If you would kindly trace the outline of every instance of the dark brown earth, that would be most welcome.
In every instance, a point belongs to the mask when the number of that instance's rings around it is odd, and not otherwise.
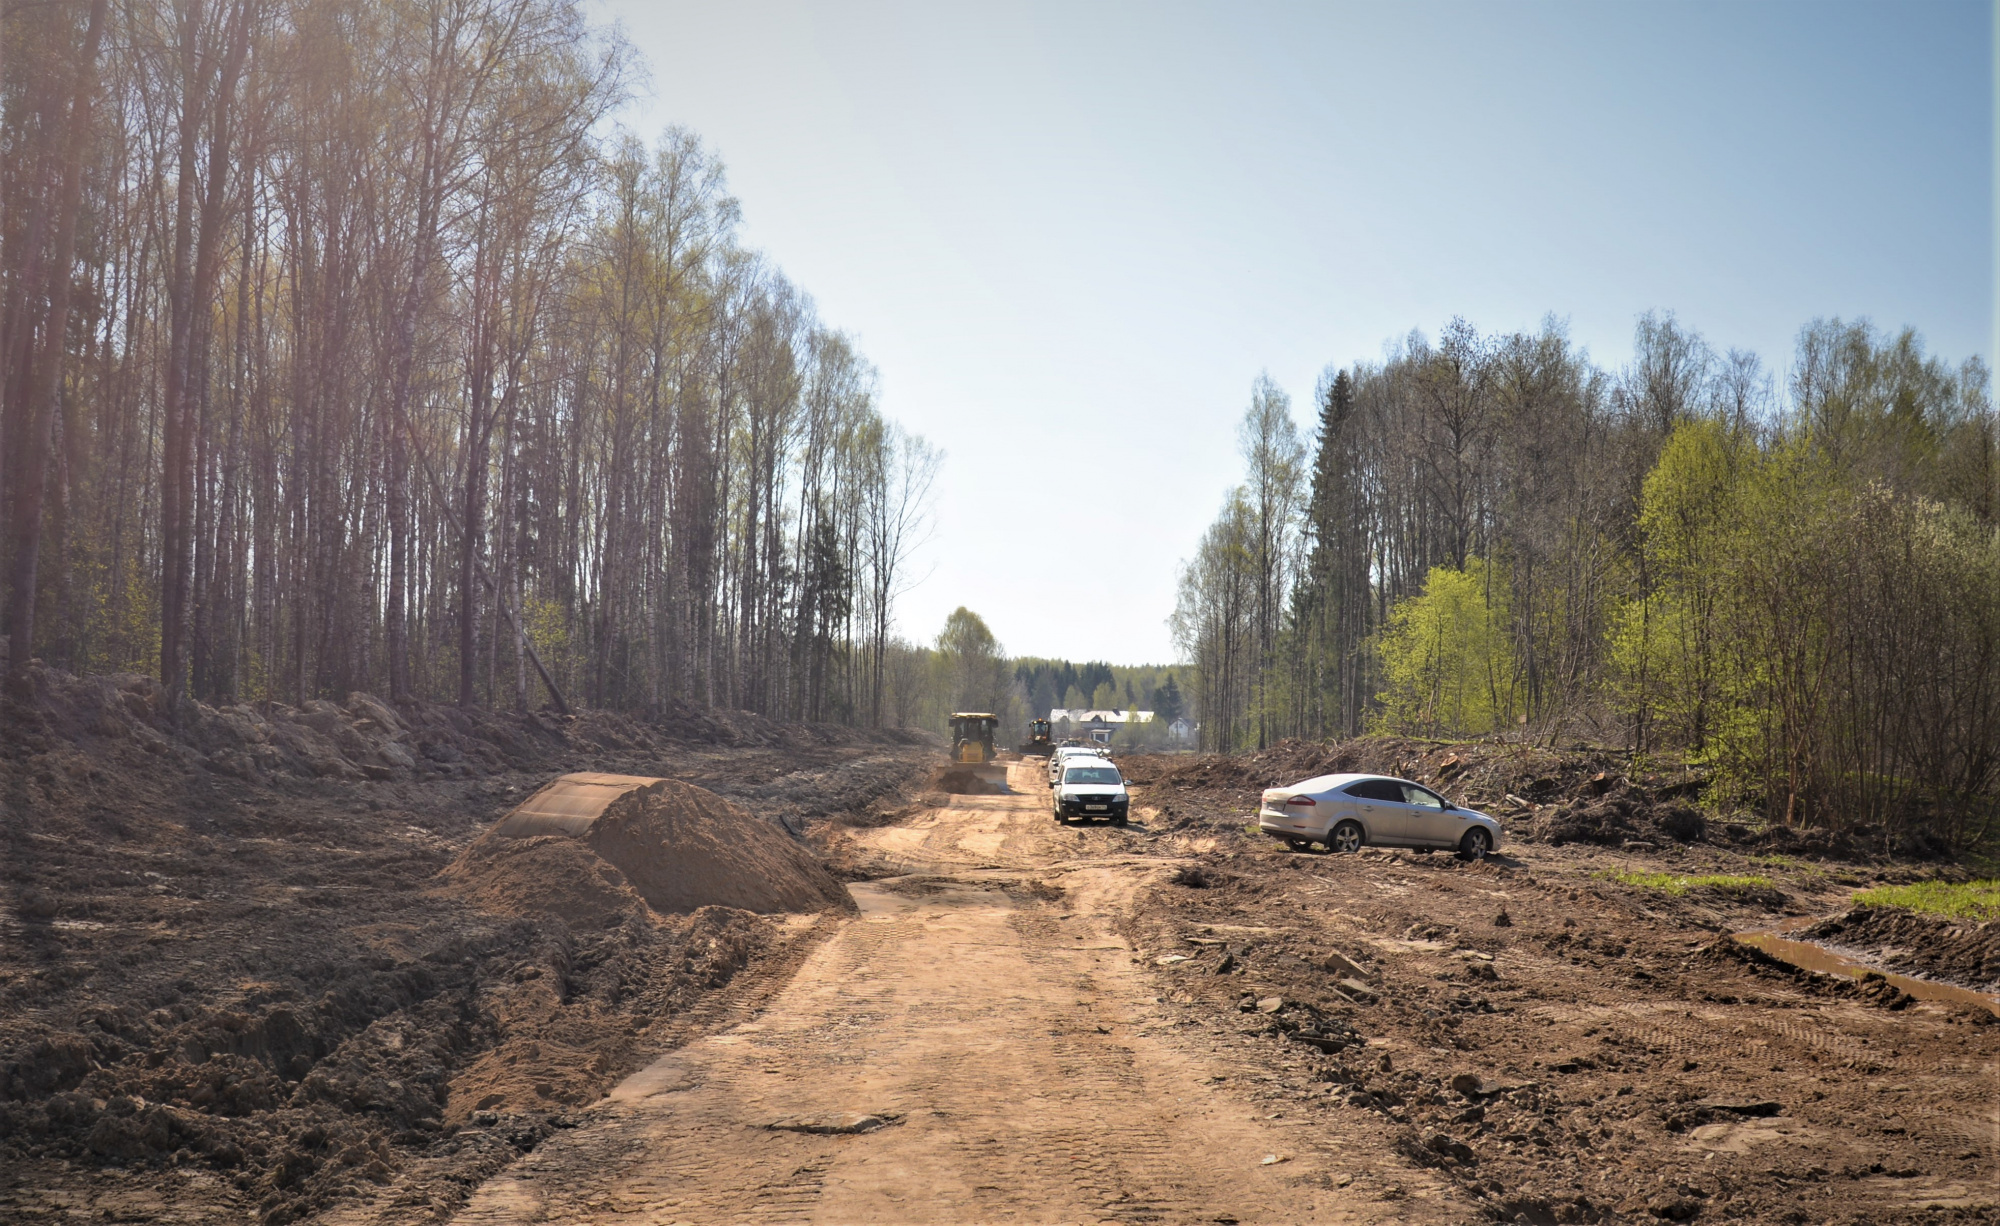
[[[938,750],[928,737],[777,724],[740,713],[671,711],[649,721],[598,713],[509,715],[424,705],[395,709],[362,694],[340,704],[196,711],[178,728],[160,712],[157,685],[141,676],[79,679],[43,672],[39,707],[10,717],[0,744],[0,1219],[283,1220],[369,1204],[388,1221],[420,1221],[451,1210],[470,1186],[552,1132],[652,1054],[754,1006],[834,921],[711,907],[680,915],[648,908],[628,885],[603,879],[559,907],[437,876],[491,821],[555,774],[580,769],[665,776],[713,789],[782,827],[897,799],[934,766]],[[553,898],[548,855],[518,878]]]
[[[1464,752],[1378,741],[1323,755],[1317,762],[1128,758],[1125,767],[1174,831],[1157,841],[1192,855],[1142,895],[1125,930],[1142,954],[1186,956],[1160,972],[1163,990],[1220,1043],[1238,1042],[1268,1102],[1337,1119],[1359,1114],[1379,1120],[1383,1149],[1450,1177],[1489,1220],[1870,1222],[2000,1221],[2000,1026],[1988,1011],[1914,1001],[1888,985],[1799,973],[1727,937],[1815,915],[1845,915],[1816,931],[1847,935],[1849,947],[1917,946],[1955,931],[1958,960],[1912,957],[1909,968],[1984,987],[1983,949],[1972,928],[1879,909],[1857,916],[1844,905],[1854,886],[1951,869],[1770,854],[1660,835],[1673,781],[1632,781],[1597,760],[1528,766],[1544,783],[1540,809],[1513,787],[1522,773]],[[1256,790],[1308,774],[1329,759],[1427,780],[1465,804],[1518,795],[1505,854],[1475,865],[1444,854],[1365,850],[1355,857],[1293,852],[1248,831]],[[1771,889],[1667,893],[1611,880],[1612,871],[1764,875]],[[1615,850],[1575,836],[1576,813],[1602,807],[1599,796],[1632,797]],[[1436,765],[1474,757],[1462,789]]]
[[[936,742],[679,711],[648,721],[389,709],[366,695],[304,711],[201,712],[177,730],[157,715],[149,682],[45,676],[41,720],[9,725],[0,772],[7,910],[0,959],[0,1220],[365,1221],[498,1220],[652,1221],[671,1202],[759,1220],[1117,1220],[1993,1222],[2000,1219],[2000,1028],[1989,1011],[1915,1000],[1885,984],[1801,974],[1727,935],[1833,917],[1850,951],[1945,950],[1914,970],[1948,978],[1986,969],[1984,937],[1910,918],[1846,917],[1855,887],[1958,872],[1887,847],[1709,824],[1691,806],[1695,777],[1639,770],[1619,756],[1376,741],[1239,758],[1126,758],[1139,787],[1131,826],[1056,827],[1026,768],[1009,796],[926,793]],[[664,914],[574,843],[490,848],[480,873],[442,873],[502,811],[556,773],[581,769],[682,778],[799,827],[864,907],[770,917],[724,907]],[[1510,842],[1483,865],[1404,852],[1296,853],[1247,830],[1257,790],[1335,764],[1396,771],[1505,816]],[[1769,887],[1663,894],[1610,873],[1761,874]],[[858,1113],[887,1123],[841,1133],[775,1124]]]
[[[1915,914],[1897,907],[1854,907],[1793,934],[1891,971],[1930,978],[1994,995],[2000,995],[2000,920],[1981,923]]]

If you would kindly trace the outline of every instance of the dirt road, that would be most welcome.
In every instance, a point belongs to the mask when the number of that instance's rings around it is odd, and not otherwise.
[[[1015,765],[1010,797],[962,797],[908,825],[855,833],[856,848],[903,873],[851,887],[863,912],[818,949],[761,1016],[673,1053],[626,1081],[577,1128],[553,1138],[483,1188],[456,1220],[463,1223],[584,1222],[1337,1222],[1405,1219],[1413,1207],[1359,1197],[1325,1133],[1232,1089],[1239,1065],[1170,1031],[1176,1018],[1111,922],[1160,859],[1127,854],[1144,836],[1110,829],[1064,830],[1051,822],[1037,762]],[[1442,1187],[1415,1171],[1399,1175],[1399,1197],[1440,1196]]]

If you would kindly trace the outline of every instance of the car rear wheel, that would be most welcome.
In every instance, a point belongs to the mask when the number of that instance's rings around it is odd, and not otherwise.
[[[1472,861],[1483,860],[1490,851],[1492,846],[1491,836],[1484,828],[1474,827],[1467,830],[1460,842],[1459,853],[1462,858]]]
[[[1311,846],[1312,841],[1303,837],[1291,836],[1285,836],[1285,841],[1290,848],[1295,851],[1307,851]]]
[[[1329,834],[1326,841],[1328,848],[1335,853],[1346,854],[1358,851],[1364,841],[1364,833],[1358,822],[1347,820],[1337,824]]]

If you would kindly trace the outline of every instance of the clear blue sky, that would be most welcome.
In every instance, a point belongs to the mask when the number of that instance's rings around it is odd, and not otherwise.
[[[1636,316],[1665,308],[1718,345],[1754,348],[1782,377],[1798,327],[1818,314],[1913,326],[1952,361],[1991,350],[1994,274],[1992,8],[1979,2],[1641,4],[841,3],[597,0],[649,64],[649,79],[621,119],[648,139],[669,122],[694,128],[721,153],[744,209],[746,241],[768,252],[881,369],[884,410],[948,451],[926,581],[902,603],[903,633],[928,639],[958,603],[983,613],[1010,652],[1132,662],[1167,660],[1176,571],[1240,474],[1233,432],[1261,369],[1287,388],[1306,429],[1314,380],[1328,364],[1379,358],[1388,339],[1462,315],[1484,331],[1530,329],[1553,312],[1601,365],[1625,363]],[[1067,538],[1088,561],[1059,562]]]

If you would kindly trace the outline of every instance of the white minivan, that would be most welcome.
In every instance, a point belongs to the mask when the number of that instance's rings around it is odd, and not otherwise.
[[[1072,757],[1101,757],[1099,747],[1088,745],[1065,745],[1057,748],[1050,756],[1048,766],[1049,785],[1053,788],[1060,782],[1063,764]]]
[[[1063,764],[1061,777],[1054,786],[1053,803],[1054,820],[1061,825],[1074,818],[1103,818],[1118,826],[1127,825],[1129,815],[1129,795],[1125,782],[1116,766],[1106,759],[1088,756],[1072,756]]]

